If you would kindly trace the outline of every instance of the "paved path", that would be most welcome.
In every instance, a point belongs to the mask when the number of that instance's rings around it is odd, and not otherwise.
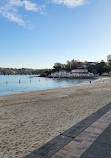
[[[104,131],[96,140],[84,153],[80,158],[111,158],[111,124],[109,127],[104,130]]]
[[[107,105],[78,123],[63,133],[53,139],[45,144],[41,147],[33,151],[33,152],[23,158],[111,158],[111,124],[110,126],[111,120],[111,103]]]
[[[111,122],[111,110],[109,110],[109,111],[96,121],[92,124],[86,129],[60,150],[51,157],[52,158],[111,158],[111,124],[109,127],[109,125]]]

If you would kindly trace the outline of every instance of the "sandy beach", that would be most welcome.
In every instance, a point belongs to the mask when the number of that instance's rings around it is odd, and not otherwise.
[[[102,107],[111,102],[111,78],[100,78],[97,82],[91,83],[62,88],[33,92],[17,94],[4,96],[0,96],[0,158],[21,158],[25,156],[35,149],[39,147],[56,136],[63,132],[81,120],[85,118]]]

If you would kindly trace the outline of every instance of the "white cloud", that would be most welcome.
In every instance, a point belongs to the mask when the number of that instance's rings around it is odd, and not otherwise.
[[[12,13],[5,13],[4,17],[5,17],[14,22],[16,22],[20,25],[25,26],[25,24],[24,20],[19,17],[16,16]]]
[[[17,13],[17,9],[11,6],[9,2],[8,4],[5,0],[4,2],[1,3],[0,1],[0,14],[4,17],[10,20],[11,21],[18,23],[20,25],[24,26],[25,24],[24,20],[23,20],[19,14]]]
[[[23,2],[20,0],[9,0],[9,4],[12,5],[19,6],[17,7],[22,7],[23,6]]]
[[[21,0],[23,1],[19,0],[10,0],[10,4],[13,5],[20,7],[24,7],[27,11],[37,11],[39,8],[36,6],[38,5],[27,0]]]
[[[35,12],[36,11],[40,11],[41,13],[41,7],[38,7],[37,4],[30,2],[32,1],[26,0],[2,0],[2,3],[0,0],[0,14],[4,17],[10,20],[10,21],[18,23],[20,25],[25,26],[25,21],[24,21],[22,16],[19,11],[20,6],[21,7],[24,8],[25,11],[31,11]]]
[[[84,4],[86,0],[46,0],[43,5],[38,5],[37,1],[36,3],[31,2],[34,0],[0,0],[0,14],[4,17],[10,20],[10,21],[18,23],[20,25],[25,26],[26,23],[24,19],[23,20],[24,15],[22,15],[21,11],[20,13],[20,8],[24,9],[25,11],[40,12],[40,14],[43,14],[44,10],[45,7],[47,3],[51,3],[56,4],[66,5],[68,7],[72,7],[70,8],[80,6]]]
[[[75,7],[83,5],[85,2],[85,0],[52,0],[53,3],[67,5],[65,6],[71,7]]]
[[[24,0],[23,2],[25,6],[25,9],[29,11],[35,11],[39,10],[39,6],[38,8],[37,5],[33,3],[32,3],[29,1]]]

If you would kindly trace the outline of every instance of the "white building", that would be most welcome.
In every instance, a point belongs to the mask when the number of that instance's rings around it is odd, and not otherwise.
[[[53,72],[55,73],[51,73],[50,77],[57,78],[59,78],[59,72]]]
[[[111,65],[111,55],[108,55],[107,58],[107,64],[108,66]]]
[[[71,70],[70,75],[71,78],[78,77],[94,77],[94,74],[93,73],[89,73],[87,69],[82,68],[78,68],[78,69]]]
[[[71,70],[71,72],[68,72],[64,70],[61,70],[57,72],[52,73],[50,76],[50,77],[57,78],[69,78],[82,77],[94,77],[94,74],[93,73],[89,73],[87,69],[82,68],[78,68],[78,69]]]
[[[60,71],[52,73],[50,76],[50,77],[57,78],[69,78],[70,77],[70,73],[64,70],[60,70]]]
[[[100,74],[103,76],[109,76],[109,73],[105,72],[105,73]]]

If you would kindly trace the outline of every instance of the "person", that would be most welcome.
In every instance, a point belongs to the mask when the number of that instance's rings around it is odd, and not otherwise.
[[[90,79],[90,83],[91,85],[91,81]]]

